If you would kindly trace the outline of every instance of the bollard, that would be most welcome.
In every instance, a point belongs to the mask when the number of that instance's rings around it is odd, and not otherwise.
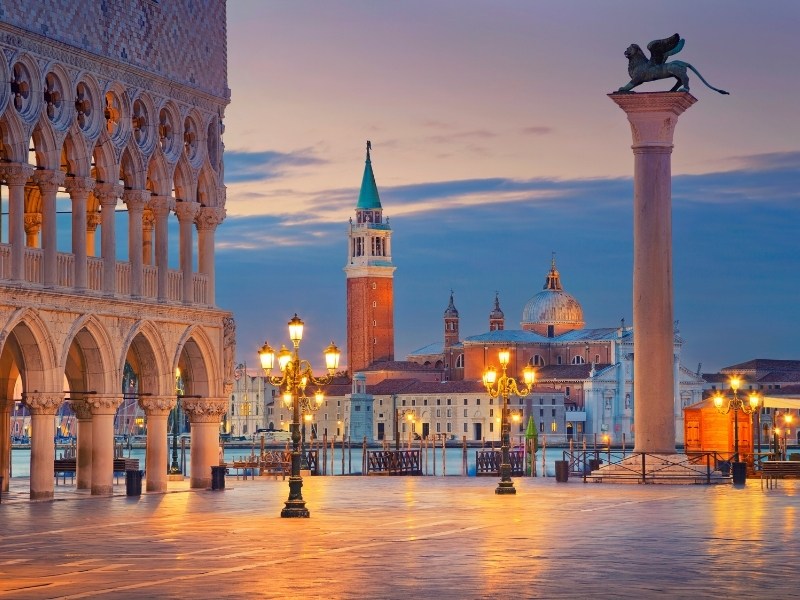
[[[555,463],[555,472],[556,482],[568,482],[569,472],[569,462],[565,460],[556,460]]]
[[[745,462],[731,462],[733,484],[738,485],[742,485],[746,483],[746,466],[747,466]]]
[[[225,490],[225,476],[227,472],[227,468],[224,466],[218,466],[214,465],[216,466],[211,466],[211,490]]]
[[[143,470],[125,470],[126,478],[126,496],[141,496]]]

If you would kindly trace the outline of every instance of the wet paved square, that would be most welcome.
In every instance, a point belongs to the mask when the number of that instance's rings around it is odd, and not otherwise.
[[[247,481],[228,479],[226,491],[181,491],[130,498],[120,495],[95,499],[62,487],[54,503],[25,502],[23,482],[15,481],[11,495],[0,504],[0,597],[15,598],[412,598],[687,598],[753,596],[764,598],[800,598],[797,586],[800,481],[781,481],[777,489],[761,490],[756,479],[744,487],[584,484],[577,479],[561,485],[551,478],[516,480],[517,496],[495,496],[495,479],[454,477],[317,477],[304,479],[303,493],[312,516],[307,521],[279,518],[289,488],[285,481],[266,479]]]

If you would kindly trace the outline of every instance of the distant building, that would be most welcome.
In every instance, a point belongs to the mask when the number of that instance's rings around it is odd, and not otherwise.
[[[452,334],[459,331],[458,314],[451,292],[449,304],[444,314],[445,332],[443,343],[428,345],[408,355],[407,360],[442,369],[446,379],[478,382],[489,365],[497,366],[497,351],[503,347],[511,351],[510,374],[517,376],[527,363],[537,367],[537,385],[563,392],[567,418],[561,432],[559,420],[545,415],[544,429],[571,437],[608,433],[615,443],[632,439],[634,431],[633,396],[633,362],[634,344],[632,327],[586,328],[580,303],[562,287],[559,273],[553,260],[542,291],[531,298],[523,309],[520,330],[505,329],[505,318],[497,296],[489,318],[489,330],[485,333],[466,337],[460,341]],[[680,364],[680,353],[683,342],[676,328],[674,346],[675,414],[678,443],[682,443],[683,407],[702,399],[703,379]]]
[[[383,218],[383,212],[372,168],[370,154],[371,144],[367,142],[366,163],[356,210],[356,221],[350,220],[348,235],[348,262],[344,269],[347,282],[347,365],[350,376],[377,361],[394,361],[393,276],[395,269],[392,263],[391,246],[391,230],[388,220]]]

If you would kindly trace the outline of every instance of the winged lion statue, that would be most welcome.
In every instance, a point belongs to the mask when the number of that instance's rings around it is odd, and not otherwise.
[[[631,81],[617,91],[622,93],[631,92],[634,88],[643,83],[674,77],[677,81],[670,91],[689,91],[689,81],[687,69],[693,71],[705,85],[718,93],[728,95],[727,91],[716,88],[707,82],[694,66],[686,62],[675,60],[667,63],[667,58],[677,53],[683,48],[685,40],[677,33],[667,38],[652,41],[646,46],[651,55],[648,60],[638,44],[631,44],[624,53],[628,60],[628,71]]]

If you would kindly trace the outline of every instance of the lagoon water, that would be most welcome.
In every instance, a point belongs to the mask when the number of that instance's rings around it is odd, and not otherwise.
[[[444,458],[441,448],[436,449],[435,461],[433,448],[422,449],[422,474],[442,476],[443,472],[443,457],[446,476],[460,476],[465,474],[463,452],[462,448],[454,447],[445,449]],[[361,446],[343,449],[337,445],[332,456],[329,446],[326,455],[326,473],[335,475],[361,474],[363,453]],[[28,477],[30,473],[30,449],[26,448],[12,450],[11,468],[13,477]],[[547,448],[543,456],[541,448],[536,455],[537,463],[537,473],[542,476],[542,462],[544,457],[544,472],[549,476],[554,476],[554,461],[563,459],[564,448]],[[224,452],[224,460],[229,463],[259,452],[259,448],[226,448]],[[466,467],[466,474],[474,477],[476,469],[476,453],[479,448],[467,448]],[[141,468],[145,465],[145,448],[125,448],[121,456],[139,459]],[[184,454],[178,448],[178,463],[185,466],[184,474],[188,474],[190,465],[190,450],[187,446]],[[322,451],[319,450],[319,472],[322,473]],[[63,455],[64,449],[57,448],[56,457]],[[172,460],[171,448],[167,457]]]

